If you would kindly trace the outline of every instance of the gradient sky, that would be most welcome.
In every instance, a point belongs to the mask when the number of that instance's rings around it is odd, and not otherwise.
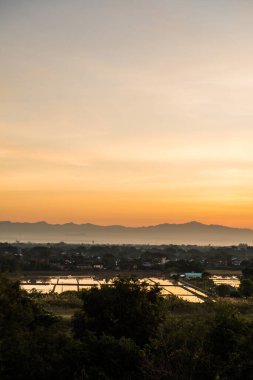
[[[65,222],[136,225],[181,222],[196,220],[208,223],[253,227],[253,0],[42,0],[0,0],[0,173],[0,220]]]

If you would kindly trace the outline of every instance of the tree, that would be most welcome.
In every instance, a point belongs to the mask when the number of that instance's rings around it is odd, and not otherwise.
[[[12,282],[0,276],[0,376],[1,380],[35,380],[53,379],[70,380],[77,367],[76,360],[78,348],[78,342],[75,342],[62,331],[60,321],[55,317],[48,313],[28,296],[26,292],[21,290],[18,282]]]
[[[225,284],[221,284],[217,286],[216,287],[216,293],[221,297],[225,297],[230,295],[230,291],[231,287],[229,285]]]
[[[201,380],[214,380],[214,369],[209,361],[208,355],[203,353],[204,340],[208,330],[208,323],[195,315],[195,319],[176,317],[174,315],[169,317],[164,323],[160,325],[156,334],[152,340],[149,348],[144,358],[143,371],[144,375],[143,379],[148,380],[184,380],[188,379]]]
[[[253,278],[253,269],[252,267],[248,267],[243,269],[242,268],[242,273],[244,278],[247,278],[252,280]]]
[[[217,304],[215,307],[216,311],[215,316],[210,321],[210,326],[206,334],[204,344],[204,351],[203,356],[205,360],[209,358],[209,362],[211,363],[215,373],[214,379],[229,380],[239,380],[243,379],[252,380],[253,378],[252,367],[253,363],[252,356],[253,351],[252,342],[252,337],[253,331],[251,323],[246,321],[242,318],[234,307],[228,306],[225,304]]]
[[[102,286],[102,289],[93,288],[82,293],[83,305],[83,310],[74,316],[73,323],[75,336],[82,339],[86,335],[87,331],[93,331],[96,335],[100,336],[104,334],[119,338],[124,337],[133,339],[136,344],[143,345],[148,342],[148,340],[164,317],[165,313],[165,300],[161,297],[159,288],[156,286],[149,287],[147,284],[134,279],[122,279],[118,278],[113,282],[112,286]]]
[[[240,283],[239,290],[242,295],[246,297],[249,297],[253,295],[253,281],[249,279],[242,279]]]
[[[132,339],[123,338],[117,339],[111,336],[103,335],[99,337],[90,333],[81,344],[82,355],[81,359],[82,367],[85,371],[87,379],[92,380],[120,380],[118,379],[127,380],[141,380],[141,364],[143,356],[142,350],[136,345]],[[84,380],[81,376],[80,380]]]

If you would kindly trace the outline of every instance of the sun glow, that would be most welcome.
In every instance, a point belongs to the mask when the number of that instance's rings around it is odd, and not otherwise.
[[[0,64],[1,80],[0,101],[0,160],[1,164],[0,203],[1,219],[17,221],[86,222],[106,224],[143,225],[194,220],[210,223],[253,227],[253,197],[252,108],[253,86],[252,67],[253,61],[252,46],[253,28],[251,20],[252,4],[227,1],[218,4],[189,0],[179,2],[158,2],[155,7],[151,1],[127,2],[117,5],[112,1],[101,1],[99,5],[79,1],[54,3],[46,0],[37,7],[29,2],[14,2],[16,7],[6,4],[1,6],[0,23],[2,58]]]

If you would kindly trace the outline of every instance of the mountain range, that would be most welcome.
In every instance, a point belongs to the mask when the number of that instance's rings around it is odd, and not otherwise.
[[[0,221],[0,241],[5,242],[13,242],[17,240],[21,242],[35,242],[39,243],[63,241],[67,243],[93,243],[134,244],[193,244],[206,245],[210,244],[215,245],[234,245],[242,243],[253,244],[253,230],[242,228],[235,228],[219,225],[209,225],[197,222],[191,222],[180,224],[163,224],[139,227],[128,227],[117,225],[104,226],[87,223],[83,224],[68,223],[64,224],[51,224],[44,222],[26,223],[28,222],[21,223],[6,221]]]

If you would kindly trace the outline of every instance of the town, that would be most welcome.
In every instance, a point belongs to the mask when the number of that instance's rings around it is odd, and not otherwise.
[[[132,272],[139,271],[154,271],[166,274],[181,274],[185,272],[201,272],[222,270],[233,271],[238,270],[239,273],[242,269],[253,267],[253,247],[246,244],[241,244],[237,246],[216,247],[212,246],[174,245],[103,245],[89,244],[77,245],[60,242],[56,244],[36,244],[15,242],[17,243],[0,243],[0,272],[50,271],[55,272],[69,272],[124,271]]]

